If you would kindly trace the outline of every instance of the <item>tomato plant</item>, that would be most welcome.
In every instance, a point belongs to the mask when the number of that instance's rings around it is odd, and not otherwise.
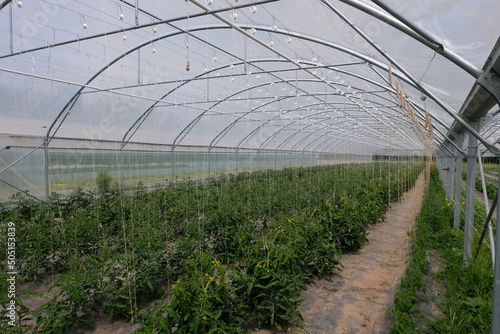
[[[179,333],[194,332],[246,332],[249,326],[266,325],[283,328],[301,303],[300,294],[313,277],[330,275],[338,264],[341,252],[359,249],[366,240],[366,227],[383,219],[389,199],[396,200],[412,185],[424,165],[410,162],[392,163],[378,162],[364,165],[338,165],[245,172],[234,175],[221,175],[205,180],[190,180],[147,188],[140,184],[134,193],[121,193],[116,187],[92,192],[77,189],[67,197],[54,194],[49,202],[37,202],[25,195],[17,195],[0,207],[1,222],[16,221],[20,272],[23,280],[36,280],[45,272],[59,272],[63,274],[56,284],[58,291],[57,297],[51,298],[37,311],[37,328],[49,331],[76,331],[79,324],[91,325],[96,311],[142,324],[141,332],[170,331],[176,327]],[[4,259],[7,255],[2,247],[0,254]],[[149,304],[148,312],[139,312]]]

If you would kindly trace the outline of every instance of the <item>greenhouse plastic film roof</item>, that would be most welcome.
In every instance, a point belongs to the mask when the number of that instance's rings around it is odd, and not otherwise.
[[[0,136],[2,144],[35,148],[47,143],[49,148],[81,148],[167,151],[197,149],[221,151],[228,150],[352,153],[367,155],[394,150],[425,154],[445,142],[444,138],[455,120],[450,113],[458,113],[500,34],[498,19],[500,4],[494,0],[474,1],[294,1],[290,0],[238,1],[207,0],[173,1],[70,1],[66,0],[24,1],[2,1],[0,24],[0,96],[2,103],[0,115]],[[481,130],[491,144],[498,140],[498,115],[492,111],[489,124]]]

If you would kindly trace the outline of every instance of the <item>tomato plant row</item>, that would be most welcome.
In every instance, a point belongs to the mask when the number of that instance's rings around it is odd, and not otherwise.
[[[366,227],[384,217],[389,200],[394,201],[413,185],[417,176],[424,167],[423,163],[406,161],[399,163],[377,163],[361,165],[338,165],[263,171],[220,176],[206,180],[193,180],[152,189],[141,188],[132,195],[121,194],[117,188],[105,193],[89,193],[78,190],[66,198],[53,194],[50,202],[39,203],[21,195],[14,196],[11,202],[1,206],[2,230],[10,220],[16,222],[18,268],[24,280],[37,280],[43,272],[62,272],[48,301],[37,310],[21,309],[20,316],[33,316],[37,322],[24,328],[50,333],[74,333],[83,324],[92,324],[94,312],[104,312],[110,316],[141,323],[141,332],[169,332],[176,328],[180,333],[223,332],[246,332],[249,325],[270,325],[280,328],[287,323],[294,312],[299,319],[300,293],[314,275],[323,276],[330,274],[339,263],[339,256],[342,251],[357,250],[366,240]],[[6,259],[5,246],[0,250],[2,259]]]

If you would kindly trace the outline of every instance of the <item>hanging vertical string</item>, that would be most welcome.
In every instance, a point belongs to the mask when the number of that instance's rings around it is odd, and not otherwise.
[[[392,69],[390,65],[389,68],[389,84],[390,88],[389,92],[390,98],[390,109],[391,111],[389,115],[389,125],[390,129],[389,138],[389,159],[388,174],[389,172],[388,179],[388,206],[390,209],[391,197],[391,175],[392,153],[392,101]]]
[[[189,71],[190,69],[190,62],[189,47],[190,49],[189,38],[189,1],[186,1],[186,5],[187,15],[186,14],[187,19],[186,38],[186,44],[185,46],[187,50],[187,53],[186,58],[187,56],[186,65],[186,71]]]

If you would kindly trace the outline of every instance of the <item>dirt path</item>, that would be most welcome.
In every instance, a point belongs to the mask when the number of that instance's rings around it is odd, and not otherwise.
[[[425,187],[425,176],[423,172],[418,179],[415,187],[404,195],[402,202],[392,204],[385,221],[369,227],[369,242],[358,252],[343,255],[341,261],[345,268],[342,272],[332,276],[331,281],[319,279],[304,292],[301,297],[305,300],[300,307],[304,320],[304,329],[294,329],[293,333],[339,333],[385,333],[390,324],[389,320],[385,317],[385,313],[392,305],[395,293],[399,287],[399,279],[404,273],[406,266],[406,259],[410,244],[410,239],[407,234],[413,227],[415,218],[421,208]]]

